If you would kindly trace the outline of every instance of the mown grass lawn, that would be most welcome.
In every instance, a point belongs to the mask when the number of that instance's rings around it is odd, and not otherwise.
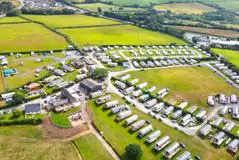
[[[77,147],[81,155],[84,160],[112,160],[113,158],[108,152],[102,145],[101,143],[93,133],[86,135],[76,139],[73,142]]]
[[[60,29],[59,31],[64,33],[70,36],[70,37],[76,44],[80,46],[87,45],[155,45],[159,44],[163,45],[166,45],[171,43],[175,43],[178,45],[182,45],[186,44],[186,42],[171,36],[163,33],[150,31],[145,29],[139,28],[135,26],[131,25],[125,25],[121,26],[117,26],[99,27],[86,28],[68,29]]]
[[[154,9],[159,10],[168,10],[174,13],[179,14],[201,14],[207,12],[212,12],[217,10],[213,8],[199,3],[173,3],[171,4],[163,4],[154,6]]]
[[[44,23],[51,27],[55,28],[60,27],[67,27],[86,26],[90,26],[101,25],[120,24],[120,22],[106,19],[89,16],[78,14],[74,15],[48,15],[44,16],[40,15],[24,15],[25,18],[32,19],[32,20]]]
[[[215,53],[223,56],[229,61],[238,67],[239,67],[239,51],[233,50],[224,49],[212,48],[212,51]]]
[[[120,8],[123,8],[123,11],[127,11],[125,12],[129,11],[132,12],[144,10],[141,8],[125,7],[121,7],[116,5],[112,5],[101,3],[91,3],[89,4],[77,4],[76,6],[93,12],[98,12],[98,8],[99,6],[102,10],[103,11],[111,11],[109,10],[115,11],[119,11]]]
[[[41,51],[48,50],[61,49],[65,49],[68,45],[64,38],[37,24],[29,23],[23,23],[19,24],[4,24],[0,25],[0,53],[9,52],[31,51]]]
[[[0,18],[0,24],[3,23],[14,23],[23,22],[27,22],[27,20],[17,17],[2,17],[4,18]]]
[[[93,99],[87,104],[91,108],[94,119],[94,123],[97,127],[103,134],[106,139],[113,147],[120,156],[125,152],[125,147],[129,144],[135,143],[140,145],[142,150],[143,150],[143,154],[142,159],[153,160],[161,158],[163,151],[158,153],[153,150],[154,144],[150,145],[144,143],[145,137],[141,139],[137,139],[137,132],[132,133],[128,132],[129,127],[124,127],[123,122],[118,123],[114,121],[115,116],[110,114],[110,111],[104,111],[101,106],[96,106]],[[165,135],[170,136],[171,140],[180,142],[186,144],[186,148],[181,151],[189,150],[193,156],[199,154],[202,159],[227,160],[231,159],[233,157],[224,149],[217,149],[212,146],[207,140],[203,140],[196,136],[189,136],[164,124],[161,122],[141,112],[134,108],[132,108],[133,112],[138,115],[142,119],[149,120],[152,125],[153,125],[154,129],[159,129],[162,133],[161,137]],[[125,103],[122,99],[117,96],[112,94],[113,99],[118,99],[122,104]]]
[[[67,128],[72,127],[69,120],[68,121],[68,116],[72,113],[76,112],[80,110],[80,107],[76,107],[68,111],[64,112],[57,113],[53,112],[51,112],[51,116],[50,118],[52,122],[53,123],[60,127],[65,128]]]

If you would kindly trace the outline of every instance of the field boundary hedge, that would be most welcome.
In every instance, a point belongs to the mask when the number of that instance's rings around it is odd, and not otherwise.
[[[62,27],[57,27],[53,29],[67,29],[82,28],[89,28],[104,27],[108,27],[117,26],[128,25],[130,24],[126,24],[122,23],[123,24],[115,24],[101,25],[96,25],[82,26],[76,26]]]
[[[17,24],[28,23],[32,23],[27,21],[26,22],[22,21],[24,22],[7,22],[1,23],[0,21],[0,25],[13,24]]]

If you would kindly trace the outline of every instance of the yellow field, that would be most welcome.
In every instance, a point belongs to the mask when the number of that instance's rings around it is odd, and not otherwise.
[[[174,13],[179,14],[184,14],[182,13],[189,14],[202,14],[202,13],[215,11],[217,10],[213,8],[199,3],[173,3],[171,4],[166,4],[156,5],[154,8],[154,9],[162,11],[163,10],[168,10]]]
[[[3,23],[14,23],[23,22],[27,22],[27,21],[18,17],[2,17],[4,18],[0,18],[0,24]]]

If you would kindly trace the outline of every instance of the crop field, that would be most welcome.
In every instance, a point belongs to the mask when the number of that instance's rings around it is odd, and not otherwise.
[[[32,19],[32,20],[44,23],[49,26],[54,28],[63,27],[83,27],[92,26],[105,25],[120,24],[121,22],[110,20],[107,19],[94,17],[83,15],[77,14],[79,15],[49,15],[45,16],[33,15],[24,15],[25,18]]]
[[[142,82],[146,82],[151,85],[157,87],[157,89],[170,88],[168,99],[172,99],[176,101],[187,100],[190,104],[194,104],[204,108],[204,109],[208,110],[210,108],[206,104],[207,96],[222,93],[228,95],[233,93],[239,95],[238,90],[228,85],[223,78],[219,77],[206,67],[185,67],[181,68],[173,68],[163,69],[139,71],[135,72],[131,72],[131,76],[137,78]]]
[[[217,10],[213,8],[199,3],[175,3],[171,4],[163,4],[154,6],[154,9],[162,11],[160,10],[169,10],[174,13],[179,14],[184,14],[182,13],[189,14],[202,14],[202,13],[215,11]]]
[[[101,143],[94,134],[88,134],[86,135],[76,139],[73,141],[76,145],[83,159],[88,160],[112,160],[113,158],[102,145]]]
[[[144,142],[145,137],[141,139],[137,138],[137,132],[132,133],[128,131],[130,127],[126,127],[123,125],[123,121],[118,123],[114,121],[115,117],[114,115],[110,114],[110,110],[106,111],[102,109],[102,106],[96,106],[92,99],[87,105],[91,108],[94,119],[94,123],[97,127],[103,134],[106,139],[113,147],[117,152],[121,156],[124,152],[124,148],[129,144],[135,143],[140,145],[142,150],[143,150],[143,154],[142,159],[152,160],[157,159],[161,159],[163,151],[158,153],[153,150],[153,144],[150,145]],[[199,154],[202,159],[206,159],[223,160],[231,159],[233,157],[224,149],[216,149],[206,141],[201,139],[196,136],[192,137],[185,134],[168,126],[157,120],[143,113],[132,107],[133,112],[138,115],[142,119],[149,120],[152,125],[153,125],[154,129],[158,129],[161,130],[162,134],[160,137],[167,135],[172,139],[172,142],[177,141],[186,144],[186,150],[190,151],[194,155]],[[126,103],[122,99],[115,95],[111,95],[114,99],[118,99],[120,103]]]
[[[14,23],[27,22],[26,20],[18,17],[3,17],[5,18],[0,18],[0,24],[3,23]]]
[[[213,48],[212,50],[214,53],[219,54],[223,56],[232,63],[238,67],[239,67],[239,57],[238,59],[239,55],[239,51],[232,50],[222,49]]]
[[[109,10],[115,11],[119,11],[120,7],[121,9],[122,7],[114,5],[110,5],[101,3],[94,3],[90,4],[77,4],[76,6],[93,12],[98,12],[98,8],[99,6],[102,10],[103,11],[111,11]],[[143,10],[142,8],[137,8],[127,7],[123,7],[123,11],[128,11],[133,12]]]
[[[139,28],[135,26],[129,25],[124,25],[123,26],[119,26],[97,27],[88,28],[66,29],[62,29],[58,31],[60,31],[70,36],[70,37],[76,44],[80,46],[85,45],[140,45],[165,44],[169,44],[174,42],[178,45],[182,45],[187,43],[181,40],[163,33],[155,32],[144,29]]]
[[[0,25],[0,53],[9,52],[31,51],[51,50],[56,49],[64,49],[67,45],[67,43],[64,38],[56,34],[37,24],[29,23],[25,23],[23,24],[6,24]]]
[[[203,28],[197,27],[181,26],[172,26],[170,27],[174,27],[180,30],[184,30],[185,31],[198,33],[207,34],[218,36],[226,37],[231,38],[238,38],[239,36],[239,32],[230,30],[226,30],[214,29]]]

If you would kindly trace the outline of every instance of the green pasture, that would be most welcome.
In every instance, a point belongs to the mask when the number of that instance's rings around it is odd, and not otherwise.
[[[227,10],[239,13],[239,1],[235,0],[216,0],[212,1],[204,1],[209,4],[214,4],[220,7],[227,9]]]
[[[0,25],[0,53],[9,52],[31,51],[41,51],[48,50],[61,49],[65,49],[67,45],[67,43],[64,38],[45,28],[40,25],[31,23],[24,23],[20,24],[6,24]]]
[[[101,3],[90,3],[88,4],[77,4],[76,6],[80,8],[94,12],[98,12],[98,8],[99,6],[102,10],[103,11],[121,11],[132,12],[144,10],[141,8],[125,7],[121,7],[116,5],[112,5]]]
[[[164,45],[172,43],[176,43],[178,45],[182,45],[186,44],[186,42],[171,36],[163,33],[150,31],[146,29],[144,29],[131,25],[121,25],[123,26],[119,26],[97,27],[88,28],[66,29],[60,29],[59,31],[64,33],[68,35],[76,44],[80,46],[87,45],[148,45],[159,44]]]
[[[112,160],[113,158],[103,146],[101,143],[94,134],[91,133],[84,136],[78,138],[73,141],[77,147],[81,155],[84,160]]]
[[[18,17],[2,17],[4,18],[0,18],[0,24],[3,23],[14,23],[27,22],[26,20]]]
[[[25,17],[32,20],[44,23],[49,26],[54,28],[63,27],[85,27],[90,26],[105,25],[120,24],[120,22],[106,19],[89,16],[78,14],[74,15],[24,15],[24,17]]]
[[[215,53],[225,57],[225,58],[238,67],[239,67],[239,51],[233,50],[224,49],[212,48],[212,51]]]
[[[207,97],[210,95],[215,95],[221,93],[225,93],[223,94],[229,95],[233,93],[239,95],[239,93],[237,89],[230,86],[226,83],[224,79],[218,76],[206,67],[181,67],[177,68],[160,69],[152,70],[148,70],[132,72],[130,73],[132,77],[137,78],[142,82],[146,82],[152,86],[156,86],[158,90],[165,88],[170,88],[169,94],[170,92],[169,97],[166,98],[175,101],[183,101],[181,100],[187,101],[192,104],[194,104],[205,108],[203,109],[209,110],[209,108],[206,104]]]

